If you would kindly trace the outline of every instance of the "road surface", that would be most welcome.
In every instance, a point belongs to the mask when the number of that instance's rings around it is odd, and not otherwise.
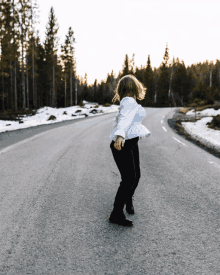
[[[175,108],[146,108],[147,115],[142,122],[151,132],[151,137],[139,141],[141,177],[134,199],[135,215],[127,215],[134,223],[133,227],[125,227],[109,223],[108,219],[111,212],[116,192],[120,182],[120,175],[111,153],[109,136],[113,129],[113,119],[116,113],[112,113],[96,117],[84,118],[63,124],[26,129],[0,134],[0,274],[16,275],[33,274],[59,275],[86,274],[139,274],[160,275],[184,274],[215,275],[220,273],[220,160],[175,133],[167,124],[167,119],[172,118]]]

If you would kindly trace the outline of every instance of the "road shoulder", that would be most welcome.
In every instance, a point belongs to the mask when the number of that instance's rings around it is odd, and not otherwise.
[[[191,117],[189,117],[184,114],[179,112],[180,108],[178,108],[173,115],[173,117],[172,118],[167,120],[167,122],[170,127],[174,131],[179,135],[196,145],[205,150],[216,157],[220,158],[220,152],[217,151],[211,148],[210,148],[203,143],[198,140],[194,139],[191,135],[186,132],[184,128],[181,124],[181,122],[186,122],[191,119],[193,118]]]

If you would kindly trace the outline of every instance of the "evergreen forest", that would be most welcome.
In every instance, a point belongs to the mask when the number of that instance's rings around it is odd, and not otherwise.
[[[51,7],[45,32],[46,37],[42,44],[35,24],[39,18],[37,2],[29,0],[2,0],[0,5],[0,114],[24,112],[46,106],[59,108],[83,104],[82,100],[103,104],[112,104],[116,83],[123,75],[133,74],[142,82],[147,89],[145,99],[140,102],[143,107],[177,107],[200,106],[207,104],[213,104],[220,99],[220,60],[200,62],[186,67],[183,60],[169,58],[169,51],[167,43],[159,68],[152,68],[149,54],[147,60],[143,60],[143,66],[139,67],[134,66],[135,53],[130,60],[126,53],[122,65],[122,69],[117,73],[108,73],[105,79],[98,83],[96,78],[92,85],[87,84],[87,75],[78,77],[76,71],[75,50],[74,46],[76,42],[72,26],[67,31],[64,41],[59,42],[58,33],[59,28],[54,9]]]

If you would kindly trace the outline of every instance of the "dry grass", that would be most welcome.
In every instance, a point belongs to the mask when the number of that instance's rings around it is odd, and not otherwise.
[[[197,112],[200,112],[208,108],[214,108],[214,110],[218,110],[220,109],[220,105],[219,104],[217,105],[211,105],[197,106],[196,109]],[[195,107],[181,107],[179,111],[181,113],[186,114],[188,111],[193,110],[191,111],[195,112]]]
[[[219,110],[220,109],[220,105],[204,105],[206,106],[201,106],[196,108],[196,111],[200,111],[200,112],[208,108],[214,108],[214,110]]]
[[[207,124],[209,129],[210,128],[216,130],[220,130],[220,115],[216,115],[218,116],[213,116],[213,118],[211,122],[210,123],[208,122]]]
[[[184,107],[186,108],[181,107],[179,111],[181,113],[185,114],[189,111],[193,109],[192,107]]]
[[[113,104],[106,103],[102,105],[104,106],[102,107],[109,107]]]
[[[16,116],[23,115],[27,115],[31,116],[36,114],[37,113],[37,109],[33,109],[29,108],[31,109],[27,109],[25,113],[23,109],[18,109],[17,111],[11,110],[13,109],[5,110],[4,113],[0,113],[0,115],[5,116]]]

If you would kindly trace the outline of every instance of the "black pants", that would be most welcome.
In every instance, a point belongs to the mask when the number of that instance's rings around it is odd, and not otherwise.
[[[111,142],[110,146],[114,159],[119,170],[121,175],[121,180],[120,185],[116,194],[114,205],[114,211],[120,214],[122,211],[123,213],[124,204],[129,204],[131,201],[138,184],[141,174],[140,174],[139,151],[138,144],[139,136],[125,141],[124,147],[121,146],[121,150],[119,151],[114,148],[114,141]]]

